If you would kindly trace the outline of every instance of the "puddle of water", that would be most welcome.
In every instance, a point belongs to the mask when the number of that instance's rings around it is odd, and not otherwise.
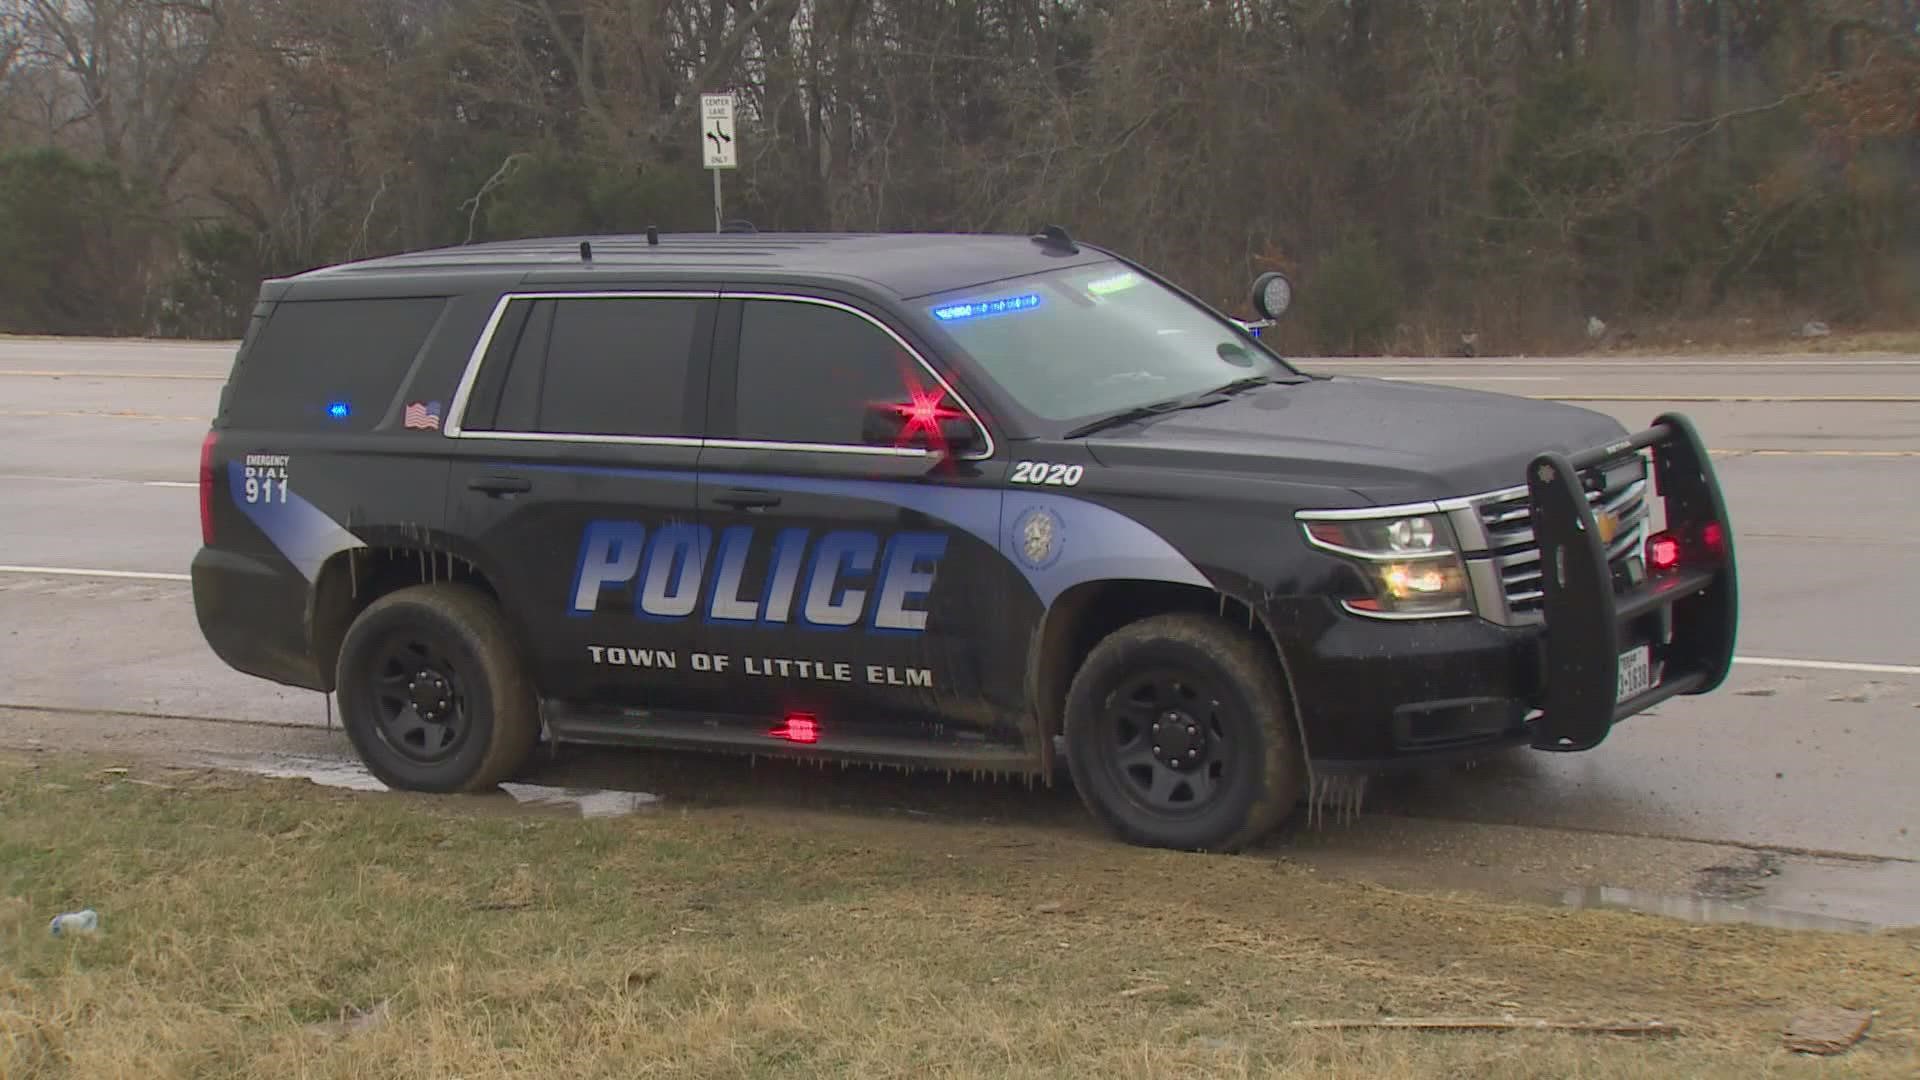
[[[1564,906],[1582,909],[1617,909],[1664,916],[1700,923],[1723,924],[1750,924],[1785,929],[1868,933],[1880,928],[1872,922],[1816,914],[1777,907],[1694,896],[1651,894],[1625,888],[1593,886],[1568,889],[1562,896]]]
[[[385,792],[389,788],[358,765],[333,759],[287,755],[264,760],[223,760],[209,763],[222,768],[228,768],[277,779],[305,779],[324,786],[360,791]]]
[[[221,759],[207,761],[208,765],[279,779],[305,779],[324,786],[358,791],[385,792],[391,790],[357,763],[330,758],[295,755],[277,755],[266,759]],[[554,806],[576,805],[582,817],[617,817],[637,812],[660,802],[660,796],[650,793],[588,788],[559,788],[542,785],[505,783],[500,788],[521,805]]]
[[[558,788],[523,784],[501,784],[501,788],[522,804],[547,805],[577,804],[583,818],[623,816],[659,803],[661,798],[653,793],[617,791],[601,789]]]
[[[1807,858],[1783,860],[1766,887],[1766,901],[1777,907],[1867,922],[1881,929],[1920,927],[1920,864],[1902,861],[1867,862]]]

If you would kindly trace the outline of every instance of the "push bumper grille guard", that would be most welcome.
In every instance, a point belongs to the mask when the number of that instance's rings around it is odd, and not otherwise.
[[[1532,746],[1547,751],[1581,751],[1599,745],[1617,722],[1676,696],[1705,694],[1721,685],[1731,668],[1737,624],[1737,570],[1723,497],[1708,453],[1691,422],[1680,414],[1663,414],[1651,426],[1623,441],[1573,454],[1543,453],[1534,458],[1527,470],[1533,521],[1544,570],[1544,691]],[[1693,544],[1683,544],[1683,559],[1674,570],[1651,574],[1622,593],[1616,591],[1597,523],[1579,480],[1582,471],[1650,449],[1657,487],[1666,509],[1666,531],[1696,538],[1710,522],[1720,525],[1718,551],[1706,556]],[[1649,615],[1663,615],[1666,633],[1648,642],[1659,678],[1652,687],[1623,701],[1617,700],[1622,649],[1641,643],[1628,640],[1632,626]]]

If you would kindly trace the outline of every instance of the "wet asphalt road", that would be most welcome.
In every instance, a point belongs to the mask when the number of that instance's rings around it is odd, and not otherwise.
[[[1920,356],[1884,354],[1635,359],[1306,361],[1303,367],[1573,401],[1641,427],[1667,409],[1688,413],[1716,453],[1742,561],[1741,663],[1728,687],[1709,697],[1680,699],[1624,724],[1595,752],[1561,756],[1521,751],[1472,769],[1427,774],[1376,789],[1368,806],[1418,818],[1574,829],[1920,861],[1920,638],[1914,615],[1920,596]],[[252,680],[225,669],[199,639],[183,576],[199,541],[194,483],[198,446],[231,356],[231,346],[0,339],[0,699],[1,705],[318,726],[325,721],[323,698]],[[0,711],[0,744],[10,722]]]

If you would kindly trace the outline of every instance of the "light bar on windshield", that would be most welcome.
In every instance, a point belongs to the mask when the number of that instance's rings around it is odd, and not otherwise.
[[[944,305],[933,308],[931,312],[936,319],[945,322],[951,322],[990,316],[1031,309],[1040,305],[1041,296],[1031,293],[996,299]]]
[[[1140,284],[1142,280],[1138,275],[1129,271],[1115,275],[1101,278],[1087,283],[1085,287],[1090,294],[1098,296],[1105,296],[1130,289]]]

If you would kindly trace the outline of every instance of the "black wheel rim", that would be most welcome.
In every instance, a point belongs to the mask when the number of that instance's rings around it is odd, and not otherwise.
[[[457,753],[471,732],[471,717],[459,667],[450,654],[427,633],[405,631],[389,636],[375,652],[372,673],[376,724],[381,739],[398,754],[419,765],[441,762]]]
[[[1200,813],[1220,798],[1231,776],[1232,750],[1225,698],[1209,680],[1193,672],[1161,669],[1135,675],[1122,682],[1107,699],[1104,742],[1110,767],[1130,801],[1158,815],[1183,816]]]

